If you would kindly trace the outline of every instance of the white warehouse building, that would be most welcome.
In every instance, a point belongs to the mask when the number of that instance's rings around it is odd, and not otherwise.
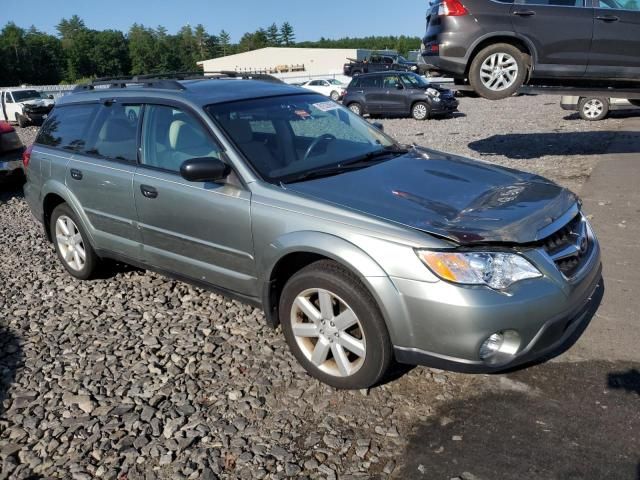
[[[272,47],[256,50],[198,62],[205,72],[228,71],[243,71],[275,73],[284,78],[295,78],[312,77],[326,75],[343,75],[343,65],[351,59],[363,59],[371,54],[372,50],[354,49],[291,48]]]

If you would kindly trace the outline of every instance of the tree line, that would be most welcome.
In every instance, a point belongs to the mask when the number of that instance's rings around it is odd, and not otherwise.
[[[0,32],[0,63],[2,70],[0,85],[77,83],[90,78],[154,73],[176,71],[195,71],[199,61],[272,46],[338,48],[395,49],[404,53],[419,46],[420,38],[400,36],[330,39],[323,38],[314,42],[296,42],[294,27],[286,21],[280,26],[274,23],[267,27],[245,33],[236,44],[232,42],[230,34],[224,30],[216,34],[208,33],[203,25],[184,26],[175,34],[170,34],[165,27],[149,28],[135,22],[127,32],[112,29],[96,30],[88,28],[82,19],[75,15],[71,18],[61,20],[56,28],[57,36],[45,33],[33,27],[24,29],[9,21]]]

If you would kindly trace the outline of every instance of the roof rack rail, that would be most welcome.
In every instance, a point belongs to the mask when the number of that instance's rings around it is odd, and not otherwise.
[[[141,86],[147,88],[153,88],[173,90],[184,90],[187,88],[179,81],[229,78],[267,81],[275,83],[282,83],[282,81],[274,76],[262,73],[227,71],[197,71],[193,72],[170,72],[130,76],[108,77],[97,78],[90,83],[77,85],[73,91],[76,92],[93,90],[97,87],[118,88],[126,88],[129,86]]]

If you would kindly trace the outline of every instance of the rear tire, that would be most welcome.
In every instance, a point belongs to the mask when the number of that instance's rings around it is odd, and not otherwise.
[[[527,55],[513,45],[504,43],[498,43],[487,47],[480,51],[472,61],[469,71],[468,80],[474,91],[484,98],[491,100],[498,100],[510,97],[523,85],[526,78],[528,66]]]
[[[283,332],[293,354],[310,375],[331,386],[340,389],[359,389],[368,388],[378,383],[388,370],[393,358],[393,349],[385,323],[374,299],[355,274],[335,262],[328,260],[322,260],[305,267],[293,276],[284,287],[279,303],[279,317]]]
[[[88,237],[75,213],[66,203],[57,206],[52,213],[49,227],[57,255],[64,268],[74,277],[81,280],[87,280],[93,277],[97,270],[100,262],[91,245]]]
[[[362,104],[361,106],[358,102],[354,102],[348,105],[349,110],[350,110],[357,115],[362,116],[363,114]]]
[[[578,110],[581,118],[587,121],[598,121],[602,120],[608,116],[610,108],[608,99],[603,97],[585,97],[580,99],[578,106]]]

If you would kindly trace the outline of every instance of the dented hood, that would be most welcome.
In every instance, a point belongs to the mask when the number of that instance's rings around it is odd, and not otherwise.
[[[414,148],[409,153],[370,167],[333,176],[287,185],[289,190],[353,210],[453,240],[464,245],[493,242],[526,243],[540,240],[541,231],[568,211],[578,201],[574,194],[550,181],[535,175],[424,149]]]

